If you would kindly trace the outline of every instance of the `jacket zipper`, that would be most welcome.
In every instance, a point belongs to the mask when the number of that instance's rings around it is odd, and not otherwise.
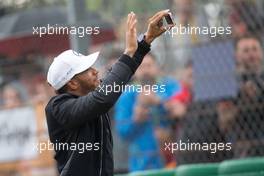
[[[101,126],[101,151],[100,166],[100,176],[101,176],[102,172],[102,165],[103,157],[102,159],[103,155],[103,123],[102,116],[100,116]]]

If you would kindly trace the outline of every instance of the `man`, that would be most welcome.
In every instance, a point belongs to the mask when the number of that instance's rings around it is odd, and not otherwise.
[[[263,54],[261,42],[258,38],[252,35],[247,35],[237,39],[235,46],[236,51],[235,53],[237,65],[236,68],[239,81],[239,88],[238,97],[233,101],[224,101],[219,103],[217,109],[218,107],[219,122],[221,130],[225,132],[226,138],[233,143],[234,158],[238,158],[248,156],[264,156],[264,142],[263,144],[264,137],[263,133],[264,123],[264,85],[263,62]]]
[[[57,162],[59,172],[61,176],[113,176],[112,138],[109,120],[107,112],[117,100],[121,93],[116,91],[106,92],[105,88],[117,85],[121,86],[127,83],[142,61],[143,57],[149,52],[151,42],[157,37],[165,32],[165,28],[158,25],[159,21],[168,13],[168,9],[157,13],[149,19],[148,28],[144,36],[137,43],[136,25],[137,21],[135,15],[132,11],[128,16],[127,20],[126,39],[126,48],[124,53],[112,67],[101,83],[98,78],[98,71],[91,67],[99,54],[97,52],[86,57],[70,50],[64,52],[55,58],[49,69],[47,77],[48,83],[57,91],[58,95],[52,98],[47,105],[46,110],[47,121],[50,139],[55,147],[55,158]],[[69,150],[67,146],[74,144],[80,146],[84,144],[86,147],[84,151],[75,150],[72,146]],[[57,146],[64,146],[62,148]]]
[[[247,35],[238,39],[236,43],[236,58],[238,62],[238,71],[239,81],[240,87],[239,96],[236,101],[237,111],[234,128],[236,134],[234,138],[238,145],[234,152],[235,157],[254,156],[264,156],[264,137],[263,133],[264,123],[264,84],[263,61],[263,55],[262,44],[259,38],[251,35]]]
[[[172,95],[180,90],[178,82],[171,78],[160,75],[161,72],[155,59],[151,54],[147,54],[144,59],[141,65],[137,71],[135,81],[127,88],[118,101],[115,108],[115,118],[117,130],[122,139],[127,141],[129,145],[129,171],[135,171],[151,169],[158,169],[164,167],[166,163],[163,162],[162,154],[160,144],[163,148],[165,142],[169,137],[169,120],[165,117],[168,115],[163,105]],[[138,89],[138,87],[142,87],[142,91]]]
[[[257,37],[251,35],[247,35],[237,39],[235,45],[236,50],[236,54],[237,70],[239,74],[251,74],[260,75],[263,71],[263,66],[262,68],[263,60],[263,54],[261,42]]]

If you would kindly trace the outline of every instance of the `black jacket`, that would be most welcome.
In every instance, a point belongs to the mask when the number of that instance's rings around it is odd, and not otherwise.
[[[121,93],[112,91],[108,94],[100,88],[104,88],[107,85],[125,85],[130,79],[142,61],[144,56],[149,52],[150,46],[143,41],[138,44],[138,48],[133,58],[123,54],[116,63],[111,68],[96,90],[93,91],[84,96],[79,97],[68,93],[57,95],[50,100],[46,107],[46,114],[49,134],[51,142],[54,144],[55,156],[59,173],[63,176],[113,176],[113,158],[112,151],[113,145],[109,118],[107,113],[117,100]]]

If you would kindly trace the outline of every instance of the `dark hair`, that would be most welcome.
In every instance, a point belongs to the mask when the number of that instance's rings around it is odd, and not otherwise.
[[[56,94],[63,94],[67,92],[67,85],[64,85],[63,87],[55,91]]]
[[[259,42],[259,43],[262,47],[262,44],[261,37],[260,37],[256,35],[251,34],[247,34],[243,36],[236,39],[235,38],[234,45],[235,49],[237,49],[238,44],[241,40],[246,39],[253,39]]]

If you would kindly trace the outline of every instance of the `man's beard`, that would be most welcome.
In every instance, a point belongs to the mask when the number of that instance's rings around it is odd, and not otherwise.
[[[90,85],[86,82],[80,81],[80,83],[82,91],[83,92],[86,94],[90,92],[95,90],[99,85],[98,83],[98,85],[94,83],[95,84],[90,84]]]

